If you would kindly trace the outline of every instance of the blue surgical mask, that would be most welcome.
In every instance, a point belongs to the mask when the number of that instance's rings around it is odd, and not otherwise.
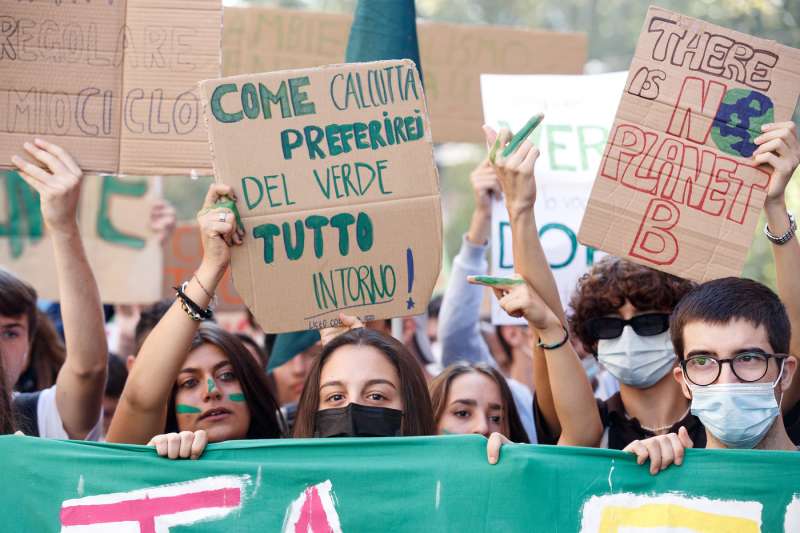
[[[687,384],[692,392],[691,411],[703,424],[714,437],[730,448],[752,449],[762,440],[773,424],[780,411],[778,402],[775,397],[774,388],[780,380],[783,372],[783,365],[777,379],[771,383],[734,383],[714,384],[701,387]]]
[[[620,336],[614,339],[599,339],[598,344],[598,360],[613,376],[626,385],[637,388],[647,388],[655,384],[671,371],[674,365],[676,358],[668,331],[652,336],[641,336],[635,333],[632,327],[627,325]]]

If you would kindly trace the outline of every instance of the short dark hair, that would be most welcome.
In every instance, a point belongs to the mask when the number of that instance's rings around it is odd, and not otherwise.
[[[580,279],[570,301],[571,312],[568,318],[570,329],[587,349],[596,354],[597,341],[585,327],[590,319],[613,313],[625,304],[626,299],[640,311],[657,310],[671,312],[684,295],[694,287],[694,283],[660,271],[613,256],[606,256],[599,261],[585,274]]]
[[[203,321],[194,337],[189,352],[205,344],[216,346],[226,355],[241,386],[251,417],[250,426],[245,438],[249,439],[278,438],[282,437],[279,407],[270,387],[266,374],[243,344],[235,335],[224,330],[213,322]],[[164,433],[179,432],[175,408],[175,398],[178,388],[176,382],[170,396]]]
[[[475,373],[484,375],[496,383],[500,391],[504,418],[505,422],[504,435],[516,443],[530,443],[529,437],[520,419],[513,396],[504,376],[496,369],[485,363],[472,363],[461,362],[450,365],[446,368],[431,382],[429,387],[435,420],[438,424],[445,412],[452,382],[459,376],[471,373]]]
[[[262,368],[266,368],[267,360],[267,356],[262,346],[257,343],[253,337],[245,333],[237,332],[239,333],[235,333],[236,336],[247,348],[248,346],[254,350],[255,350],[258,360]]]
[[[119,398],[121,395],[127,379],[128,373],[126,366],[122,359],[118,356],[114,354],[109,354],[108,363],[108,377],[105,390],[105,395],[115,398]]]
[[[438,318],[443,300],[443,294],[438,294],[440,295],[433,296],[430,301],[428,306],[427,311],[429,318]]]
[[[32,286],[18,278],[13,274],[0,266],[0,315],[7,316],[19,316],[24,315],[27,317],[28,335],[29,341],[33,339],[37,324],[37,295],[36,291]]]
[[[175,301],[171,299],[163,299],[142,310],[134,332],[134,345],[137,356],[147,337]],[[126,357],[131,354],[120,354],[120,356]]]
[[[715,325],[722,325],[736,319],[748,321],[756,327],[765,326],[771,347],[777,353],[788,353],[791,336],[791,325],[785,307],[776,294],[768,287],[756,281],[733,277],[727,277],[703,283],[687,294],[676,307],[670,317],[670,331],[675,353],[683,360],[685,350],[683,331],[687,324],[694,322],[702,322]]]
[[[7,387],[2,355],[0,353],[0,435],[11,434],[16,430],[16,423],[13,409],[11,389],[9,391],[10,385]]]
[[[433,435],[435,431],[433,412],[424,375],[420,364],[404,345],[395,339],[368,328],[358,328],[340,335],[325,345],[319,357],[315,358],[299,401],[294,428],[294,438],[314,438],[316,413],[319,409],[319,391],[321,371],[330,355],[342,346],[352,345],[373,347],[385,355],[397,369],[400,381],[400,394],[403,400],[403,417],[401,427],[401,436],[414,436]]]

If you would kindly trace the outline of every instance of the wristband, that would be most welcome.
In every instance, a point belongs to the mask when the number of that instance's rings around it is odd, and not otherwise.
[[[176,296],[180,299],[182,308],[191,319],[195,321],[199,321],[211,319],[213,316],[213,311],[210,309],[203,309],[187,296],[184,291],[189,282],[184,282],[180,287],[173,287],[176,291]]]
[[[569,338],[569,333],[567,329],[562,325],[562,330],[563,328],[565,336],[560,342],[553,344],[544,344],[540,338],[536,345],[544,350],[554,350],[562,347],[568,342]]]
[[[792,213],[787,211],[787,215],[789,220],[790,226],[788,230],[783,235],[777,236],[771,233],[767,224],[764,229],[765,236],[773,243],[777,245],[783,245],[794,237],[794,235],[797,230],[797,224],[795,218]]]

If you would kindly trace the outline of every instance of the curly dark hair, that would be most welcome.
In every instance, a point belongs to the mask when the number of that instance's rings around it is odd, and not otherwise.
[[[644,311],[653,310],[671,312],[685,294],[692,290],[695,286],[693,282],[612,256],[607,256],[598,261],[591,269],[579,279],[577,287],[570,300],[571,313],[568,319],[571,331],[591,353],[596,353],[597,341],[587,332],[585,325],[588,320],[613,313],[628,301],[639,310]]]

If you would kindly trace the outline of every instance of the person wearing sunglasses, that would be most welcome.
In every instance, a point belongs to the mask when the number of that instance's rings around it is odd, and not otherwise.
[[[674,370],[674,375],[687,399],[691,399],[691,411],[705,426],[707,448],[733,448],[779,450],[797,450],[787,433],[780,407],[784,394],[788,391],[797,368],[797,360],[788,354],[791,335],[791,326],[786,310],[776,294],[767,287],[755,281],[737,278],[724,278],[705,283],[687,295],[676,307],[671,320],[671,337],[681,363]],[[650,460],[650,473],[655,474],[672,464],[682,465],[686,448],[693,448],[695,443],[682,426],[677,432],[632,442],[624,450],[636,454],[639,465]]]
[[[676,362],[667,331],[667,317],[682,296],[693,287],[690,282],[620,259],[608,257],[598,261],[580,281],[571,301],[572,312],[568,320],[563,310],[555,280],[537,233],[528,229],[536,226],[534,206],[537,194],[533,168],[538,150],[528,147],[529,153],[520,165],[517,152],[508,158],[499,157],[493,165],[502,188],[511,226],[515,269],[527,283],[508,290],[500,304],[512,315],[528,317],[531,313],[527,303],[539,300],[559,319],[564,340],[576,340],[590,353],[602,355],[600,360],[620,382],[620,392],[603,401],[596,401],[581,362],[577,358],[535,346],[533,351],[534,415],[539,443],[623,448],[632,441],[667,432],[678,424],[687,424],[701,438],[704,434],[700,422],[690,415],[688,402],[683,396],[678,385],[669,375]],[[487,128],[487,141],[491,146],[499,137]],[[534,343],[541,340],[545,334],[531,325],[537,334]]]

